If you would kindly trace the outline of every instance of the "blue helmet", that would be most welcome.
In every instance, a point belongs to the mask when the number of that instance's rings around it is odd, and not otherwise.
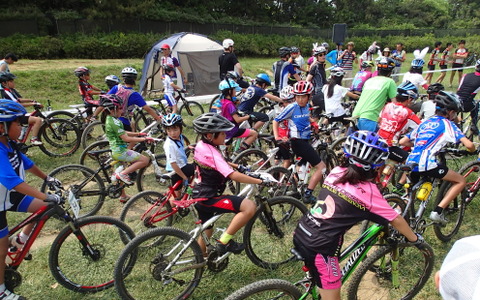
[[[219,84],[219,90],[222,91],[230,89],[235,89],[240,86],[234,81],[235,80],[230,79],[226,80],[222,80]]]
[[[176,125],[182,125],[182,117],[179,115],[174,113],[170,113],[162,117],[162,125],[165,127],[170,127]]]
[[[343,149],[345,154],[349,159],[351,163],[361,165],[364,170],[368,171],[373,168],[383,165],[388,156],[389,152],[387,143],[378,135],[374,132],[363,130],[359,130],[348,136],[344,144],[344,148]]]
[[[0,121],[3,122],[9,122],[13,121],[27,113],[26,109],[20,104],[14,101],[5,99],[0,99]]]
[[[425,63],[426,62],[422,59],[414,59],[413,61],[412,59],[411,65],[412,67],[417,68],[422,68]]]
[[[413,98],[414,100],[418,98],[418,90],[417,88],[414,84],[407,80],[408,81],[404,82],[397,87],[397,91],[398,95],[404,96],[406,97]]]
[[[268,75],[264,73],[261,73],[256,76],[256,82],[259,83],[265,83],[269,86],[271,85],[271,81],[269,76]]]

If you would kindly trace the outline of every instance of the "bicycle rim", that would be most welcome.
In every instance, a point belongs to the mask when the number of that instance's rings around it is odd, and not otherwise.
[[[194,127],[193,126],[193,119],[194,119],[204,113],[204,109],[203,109],[202,105],[197,102],[193,101],[184,101],[184,104],[180,107],[179,112],[181,114],[183,121],[184,125],[190,128]]]

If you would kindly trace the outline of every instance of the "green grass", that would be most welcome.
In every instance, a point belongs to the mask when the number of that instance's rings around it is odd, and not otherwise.
[[[102,78],[109,74],[119,74],[122,68],[128,65],[136,68],[140,71],[143,61],[139,59],[133,60],[71,60],[43,61],[21,60],[10,68],[18,76],[16,80],[17,88],[24,97],[38,100],[45,103],[46,99],[51,99],[54,109],[66,108],[68,104],[82,103],[77,88],[77,80],[73,73],[74,68],[83,64],[92,70],[91,83],[102,88],[106,88]],[[206,271],[203,278],[191,299],[221,299],[228,293],[238,288],[254,281],[266,278],[282,278],[295,281],[303,277],[300,263],[295,263],[281,268],[275,271],[264,270],[257,267],[250,262],[246,254],[230,257],[230,264],[226,270],[217,274]],[[19,269],[24,279],[22,286],[17,289],[19,293],[33,299],[118,299],[114,289],[92,295],[84,295],[71,292],[58,285],[51,275],[48,266],[48,257],[49,245],[45,243],[33,251],[33,261],[23,263]],[[42,170],[48,172],[59,166],[78,162],[79,152],[68,158],[49,158],[37,149],[32,149],[29,154]],[[247,58],[241,57],[240,59],[247,76],[254,77],[257,73],[266,72],[271,75],[271,65],[277,58]],[[477,198],[467,210],[466,217],[457,238],[477,234],[480,230],[480,225],[477,221],[474,213],[479,207]],[[454,242],[442,243],[437,240],[432,229],[428,228],[424,236],[435,250],[436,257],[435,270],[438,270],[443,259]],[[121,205],[118,201],[107,198],[103,208],[98,214],[115,216],[120,209]],[[435,289],[432,278],[427,284],[416,299],[440,299],[439,295]],[[50,238],[64,226],[60,221],[53,219],[47,223],[45,230],[45,239]],[[11,226],[22,218],[23,214],[9,213],[9,222]],[[28,175],[27,181],[34,187],[40,187],[40,181]],[[195,136],[190,129],[186,133],[191,142],[195,141]],[[232,216],[227,216],[222,219],[224,224],[217,224],[224,227]],[[405,62],[403,71],[407,71],[409,63]],[[133,195],[136,190],[132,188],[127,192]],[[438,77],[438,73],[434,73],[434,80]],[[162,299],[160,294],[157,299]]]

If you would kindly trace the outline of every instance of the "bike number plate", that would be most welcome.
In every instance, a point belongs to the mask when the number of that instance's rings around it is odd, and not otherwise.
[[[75,196],[71,190],[69,192],[68,199],[70,206],[76,218],[78,218],[80,210],[80,206],[79,205],[78,200]]]

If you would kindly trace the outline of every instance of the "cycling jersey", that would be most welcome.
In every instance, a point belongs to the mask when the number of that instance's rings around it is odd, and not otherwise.
[[[397,88],[393,79],[383,76],[377,76],[371,78],[365,82],[362,93],[356,105],[352,115],[355,116],[377,122],[380,112],[383,108],[387,100],[394,98],[397,92]]]
[[[4,211],[14,206],[10,199],[11,193],[16,192],[12,189],[25,181],[25,171],[33,167],[34,163],[25,155],[18,150],[16,150],[18,146],[13,142],[9,142],[8,146],[0,142],[0,167],[2,171],[0,174],[0,211]]]
[[[280,60],[273,64],[272,69],[274,74],[274,78],[275,88],[277,91],[281,91],[284,87],[288,85],[288,76],[296,74],[295,68],[288,61]]]
[[[457,93],[457,94],[460,98],[465,99],[473,99],[480,90],[480,72],[476,72],[472,73],[466,74],[462,77]]]
[[[173,95],[174,89],[171,84],[173,83],[172,79],[171,78],[168,74],[164,74],[162,78],[163,85],[164,89],[164,95],[172,96]]]
[[[290,137],[298,139],[310,139],[311,134],[310,115],[310,105],[308,104],[304,107],[300,107],[297,102],[288,105],[274,120],[280,123],[284,120],[288,119],[288,127],[290,131]]]
[[[371,71],[361,70],[355,75],[355,76],[352,82],[351,88],[349,88],[353,91],[363,92],[362,91],[363,87],[366,81],[373,76],[373,73]]]
[[[436,60],[435,60],[439,54],[440,52],[440,48],[434,48],[432,51],[430,59],[428,63],[428,65],[435,65],[439,62]]]
[[[123,123],[118,119],[110,115],[107,115],[105,123],[105,133],[107,138],[109,142],[110,148],[113,153],[124,153],[127,149],[127,143],[121,139],[120,135],[121,136],[127,132],[124,129]]]
[[[446,66],[447,64],[448,59],[450,56],[450,51],[448,49],[444,49],[442,53],[441,59],[443,60],[439,62],[440,67],[441,66]]]
[[[420,120],[412,110],[401,103],[395,103],[391,102],[386,105],[383,109],[380,115],[380,121],[378,134],[385,139],[388,145],[391,146],[399,140],[400,136],[408,131],[409,128],[414,129],[420,124]]]
[[[335,167],[325,179],[325,180],[316,202],[309,212],[303,216],[294,232],[294,238],[298,241],[306,248],[321,254],[333,256],[338,256],[343,243],[343,237],[346,231],[359,222],[365,220],[369,220],[384,225],[398,217],[398,213],[389,205],[373,182],[366,181],[355,185],[347,183],[343,184],[334,184],[334,182],[344,174],[347,168],[339,167]]]
[[[253,112],[255,106],[262,97],[264,97],[267,92],[263,89],[255,85],[251,85],[253,86],[248,87],[244,94],[242,96],[240,100],[241,101],[239,105],[238,104],[238,109],[239,111],[248,112]]]
[[[84,103],[97,106],[101,103],[100,102],[99,100],[94,100],[92,95],[90,94],[93,90],[93,88],[91,84],[86,81],[82,79],[80,79],[78,83],[79,92],[81,95],[84,102]]]
[[[128,119],[128,115],[132,112],[135,106],[142,107],[146,106],[147,104],[141,95],[137,92],[133,90],[133,87],[128,87],[119,84],[119,85],[114,86],[109,92],[108,90],[108,94],[117,94],[119,91],[119,89],[123,89],[130,90],[133,92],[129,93],[128,100],[124,106],[127,109],[124,109],[124,115],[118,119],[128,126],[130,123]]]
[[[455,54],[463,54],[468,53],[468,50],[465,48],[459,48],[455,50]],[[463,65],[465,58],[456,58],[454,61],[455,64],[461,64]]]
[[[343,99],[346,95],[349,90],[348,88],[339,85],[335,85],[332,97],[327,97],[329,85],[324,85],[322,91],[324,95],[325,103],[325,112],[328,114],[333,114],[333,117],[337,117],[345,115],[345,110],[342,105]]]
[[[167,137],[164,143],[163,147],[167,161],[165,169],[168,171],[174,171],[170,164],[173,162],[177,164],[179,168],[183,168],[187,163],[187,157],[185,152],[185,148],[183,135],[180,135],[180,140],[175,140]]]
[[[208,144],[203,141],[200,141],[195,145],[194,160],[197,166],[198,176],[193,191],[192,198],[210,198],[221,195],[225,190],[227,178],[234,171],[230,165],[226,161],[218,149],[212,145]]]
[[[161,66],[172,65],[175,67],[175,71],[172,77],[171,75],[172,80],[173,79],[177,79],[177,77],[176,68],[180,66],[180,64],[177,58],[170,55],[166,57],[164,56],[161,57]]]
[[[6,69],[2,72],[9,73],[10,73],[9,64],[4,60],[6,59],[4,59],[0,61],[0,66],[5,65],[6,65]]]
[[[423,78],[422,74],[417,73],[413,73],[407,72],[404,76],[402,82],[410,81],[411,83],[415,85],[418,91],[420,91],[420,88],[425,86],[428,82]]]
[[[412,151],[408,157],[406,163],[408,164],[415,163],[419,165],[413,171],[418,172],[422,172],[434,169],[438,166],[436,155],[447,143],[458,143],[461,138],[465,137],[458,127],[451,121],[442,116],[433,116],[423,122],[415,129],[410,133],[406,135],[414,144]]]
[[[308,74],[313,76],[312,82],[314,85],[314,94],[318,94],[321,93],[323,87],[326,82],[325,64],[323,63],[315,62],[311,67],[309,72],[310,73]]]
[[[235,69],[235,65],[239,62],[235,54],[230,52],[223,52],[219,58],[218,62],[220,69],[220,80],[224,80],[226,75],[229,71],[234,71]]]
[[[15,101],[16,102],[20,102],[17,100],[21,98],[21,96],[16,89],[2,88],[0,88],[0,92],[2,99],[6,99]]]

